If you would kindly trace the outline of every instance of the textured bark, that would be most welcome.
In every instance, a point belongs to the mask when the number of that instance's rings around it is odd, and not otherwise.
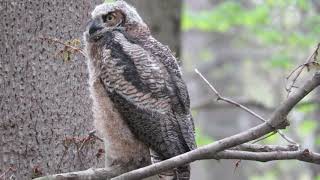
[[[62,40],[81,39],[89,14],[96,3],[102,1],[72,0],[43,0],[39,1],[21,0],[6,0],[0,2],[0,13],[2,17],[0,21],[0,115],[0,176],[11,167],[17,170],[7,172],[6,177],[14,176],[18,179],[29,179],[40,175],[84,169],[94,166],[103,165],[103,158],[95,158],[99,145],[90,143],[85,145],[80,152],[75,151],[81,145],[80,138],[84,137],[92,128],[91,101],[88,96],[87,83],[87,74],[85,60],[82,56],[72,56],[70,61],[64,61],[62,57],[57,54],[61,47],[39,40],[39,36],[54,37]],[[75,140],[78,146],[76,147]]]

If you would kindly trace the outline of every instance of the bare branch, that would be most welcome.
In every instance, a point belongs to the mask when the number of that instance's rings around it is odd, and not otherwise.
[[[295,151],[281,151],[261,152],[253,152],[243,151],[227,150],[220,152],[215,155],[214,154],[211,158],[209,155],[208,159],[231,159],[250,160],[264,162],[270,161],[281,160],[297,160],[311,163],[316,164],[320,164],[320,154],[311,152],[307,149],[303,150]]]
[[[266,122],[266,120],[261,116],[254,112],[250,109],[245,106],[234,101],[228,98],[221,96],[220,94],[212,84],[196,69],[195,70],[195,71],[206,83],[211,89],[217,97],[217,101],[219,101],[220,100],[233,105],[240,108],[257,118],[262,122]],[[288,137],[283,133],[279,130],[275,130],[280,136],[288,142],[292,144],[298,144],[292,140],[292,139]]]
[[[292,88],[294,88],[297,86],[295,85],[297,80],[306,67],[309,72],[310,67],[314,65],[319,65],[319,63],[317,61],[318,52],[320,48],[320,43],[317,44],[317,45],[310,56],[306,59],[305,63],[302,64],[297,67],[292,71],[291,72],[286,78],[288,80],[293,76],[291,83],[289,87],[286,86],[287,96],[288,98],[290,94],[292,92]],[[294,75],[295,73],[295,77]]]
[[[108,169],[102,168],[94,169],[92,168],[84,171],[82,171],[73,172],[58,174],[52,175],[36,178],[33,180],[65,180],[69,179],[84,180],[88,180],[88,179],[92,180],[96,180],[109,179],[115,176],[117,176],[111,172],[113,171],[109,171]]]
[[[282,146],[274,146],[250,145],[250,149],[254,151],[225,150],[208,156],[202,159],[217,159],[215,160],[227,159],[248,160],[264,162],[270,161],[281,160],[298,160],[302,161],[316,164],[320,164],[320,154],[311,152],[307,149],[303,150],[292,150],[290,146],[286,147]],[[60,180],[67,179],[71,178],[79,180],[85,180],[89,179],[94,180],[109,179],[115,176],[111,172],[104,168],[97,169],[89,169],[85,171],[81,171],[68,173],[59,174],[38,178],[34,180]],[[265,151],[260,151],[262,147]]]
[[[6,179],[6,175],[10,172],[15,172],[18,170],[15,168],[10,166],[10,167],[1,174],[0,175],[0,180],[2,179]]]
[[[196,110],[207,109],[229,108],[237,108],[237,107],[231,104],[227,103],[218,103],[209,99],[204,100],[196,104],[193,104],[191,108]],[[257,108],[263,110],[267,112],[271,112],[275,110],[277,108],[275,107],[270,107],[260,102],[253,99],[237,99],[233,101],[235,101],[238,103],[244,105],[242,106]],[[310,100],[302,101],[297,104],[296,107],[298,108],[302,106],[309,105],[320,105],[320,99],[312,99]]]
[[[96,130],[93,130],[89,132],[87,136],[82,143],[79,149],[77,150],[80,151],[81,151],[85,144],[92,138],[94,138],[102,142],[103,142],[103,139],[102,139],[95,134],[96,132]]]
[[[295,105],[304,98],[304,97],[318,86],[320,85],[320,74],[316,73],[312,79],[306,82],[306,84],[293,95],[284,101],[273,113],[270,119],[266,122],[257,126],[240,133],[223,139],[208,145],[169,159],[152,165],[125,173],[113,179],[115,180],[132,179],[140,179],[151,176],[170,169],[177,167],[196,161],[196,160],[207,159],[214,156],[218,152],[253,140],[263,136],[277,129],[285,128],[288,124],[286,117]],[[318,159],[311,157],[308,162],[318,162]]]
[[[59,44],[64,46],[65,47],[70,49],[76,52],[78,52],[84,56],[84,57],[88,57],[87,56],[83,49],[73,46],[62,41],[56,38],[46,37],[41,37],[38,39],[46,41],[53,43]]]
[[[251,144],[245,143],[233,148],[230,149],[233,150],[249,151],[254,152],[264,152],[281,151],[297,151],[299,148],[299,146],[295,145],[280,146],[278,145],[267,145]]]
[[[196,110],[203,109],[208,109],[227,108],[235,108],[237,107],[232,104],[228,103],[218,103],[209,99],[205,99],[205,100],[198,103],[197,104],[193,104],[191,108]],[[270,110],[271,112],[276,108],[270,107],[269,107],[266,105],[253,99],[237,99],[233,101],[235,101],[239,104],[244,105],[242,106],[252,107],[264,110],[269,112]]]
[[[270,119],[266,122],[243,132],[223,139],[208,145],[161,162],[142,168],[128,172],[114,178],[115,180],[124,179],[142,179],[176,167],[202,159],[237,159],[261,161],[281,160],[288,159],[296,159],[302,161],[318,164],[320,164],[320,155],[309,151],[310,150],[296,150],[296,147],[292,146],[282,147],[284,146],[266,146],[253,144],[249,145],[244,143],[254,140],[278,129],[283,128],[288,125],[286,117],[292,108],[308,94],[318,86],[320,85],[320,74],[315,74],[313,78],[307,82],[303,87],[297,91],[297,93],[285,100],[273,113]],[[41,178],[37,178],[37,180],[51,180],[72,178],[79,179],[103,179],[113,177],[114,175],[106,169],[91,169],[84,171],[74,172],[50,176]],[[239,148],[241,150],[226,150],[233,147]]]

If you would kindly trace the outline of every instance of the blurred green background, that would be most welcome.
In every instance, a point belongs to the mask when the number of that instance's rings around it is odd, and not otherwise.
[[[320,23],[320,1],[314,0],[219,0],[184,0],[181,23],[182,35],[182,60],[184,67],[186,79],[191,95],[193,111],[197,126],[197,144],[201,146],[249,128],[260,122],[243,111],[221,102],[215,102],[215,97],[204,82],[194,73],[194,68],[198,68],[222,94],[246,105],[267,118],[271,113],[287,96],[286,86],[291,82],[285,79],[295,67],[305,62],[319,41]],[[239,168],[235,168],[236,161],[215,161],[194,162],[195,171],[193,179],[229,179],[274,180],[280,179],[297,180],[320,180],[320,168],[314,165],[293,161],[283,161],[263,163],[242,161]],[[296,107],[289,117],[291,124],[284,132],[304,147],[317,151],[320,151],[320,111],[319,106],[320,92],[319,90],[307,96],[300,105]],[[289,144],[277,134],[258,143],[269,144]],[[314,71],[303,72],[297,83],[298,88]]]

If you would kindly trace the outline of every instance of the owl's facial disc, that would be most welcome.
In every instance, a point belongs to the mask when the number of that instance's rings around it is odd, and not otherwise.
[[[125,17],[121,12],[116,10],[116,11],[111,12],[106,14],[104,14],[92,20],[91,24],[89,25],[88,32],[89,39],[95,41],[101,39],[106,32],[116,30],[114,29],[119,29],[122,27],[123,27],[125,21]]]
[[[110,28],[114,27],[118,27],[124,23],[125,21],[125,17],[121,12],[116,10],[117,11],[111,12],[109,13],[101,16],[105,27],[109,27]]]

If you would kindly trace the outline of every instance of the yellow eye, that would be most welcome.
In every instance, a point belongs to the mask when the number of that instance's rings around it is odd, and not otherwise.
[[[111,22],[115,20],[115,16],[112,14],[106,14],[108,15],[104,15],[103,18],[104,22]]]

